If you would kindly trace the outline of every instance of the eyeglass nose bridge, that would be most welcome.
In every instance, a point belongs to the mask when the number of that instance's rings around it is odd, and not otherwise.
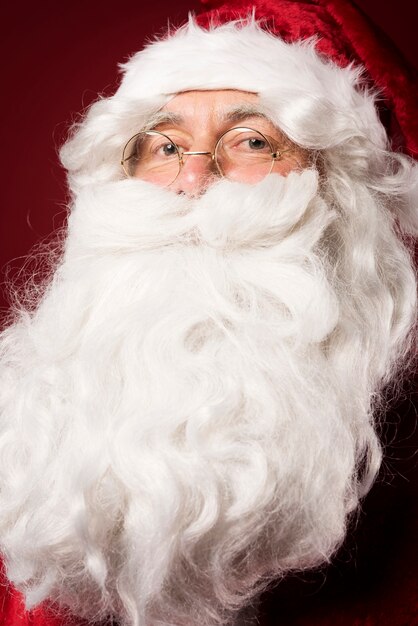
[[[183,165],[183,156],[186,155],[186,156],[193,155],[209,155],[211,156],[211,160],[214,161],[215,159],[215,153],[210,151],[180,151],[179,149],[179,155],[181,164]]]
[[[184,166],[183,156],[196,155],[210,155],[212,161],[216,161],[215,152],[207,151],[180,151],[179,149],[178,153],[181,166]],[[271,153],[272,160],[273,162],[281,159],[283,154],[290,151],[292,149],[284,149],[275,151]]]

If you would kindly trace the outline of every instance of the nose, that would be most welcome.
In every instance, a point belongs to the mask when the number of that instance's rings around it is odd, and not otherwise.
[[[183,163],[178,176],[172,184],[170,188],[177,193],[183,193],[190,197],[196,197],[201,195],[214,180],[217,176],[217,168],[210,152],[203,152],[195,154],[183,154]]]

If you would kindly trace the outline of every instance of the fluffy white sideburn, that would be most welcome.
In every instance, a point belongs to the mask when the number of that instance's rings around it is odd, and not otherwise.
[[[74,197],[64,258],[36,311],[18,311],[15,324],[2,333],[0,359],[0,544],[9,577],[25,594],[28,608],[48,597],[95,621],[112,613],[128,626],[207,626],[233,622],[234,616],[270,579],[327,561],[345,536],[348,517],[373,481],[382,458],[371,416],[382,391],[406,362],[415,315],[415,280],[411,261],[398,229],[417,233],[417,174],[408,159],[386,152],[385,135],[376,115],[373,97],[359,88],[360,72],[351,68],[341,70],[317,57],[312,43],[288,46],[255,25],[229,25],[204,33],[192,22],[173,36],[146,49],[127,64],[123,83],[115,96],[96,103],[62,152]],[[314,170],[282,179],[274,174],[253,187],[220,180],[199,199],[191,200],[142,182],[121,180],[120,147],[172,93],[184,89],[225,87],[255,91],[275,122],[294,140],[321,153],[320,194]]]

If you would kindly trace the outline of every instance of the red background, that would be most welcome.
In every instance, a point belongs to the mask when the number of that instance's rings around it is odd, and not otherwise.
[[[59,165],[57,150],[64,139],[71,121],[101,93],[111,94],[118,83],[117,64],[142,47],[145,37],[163,31],[169,17],[172,24],[180,24],[185,20],[188,10],[199,10],[199,0],[155,1],[145,7],[138,2],[107,2],[95,0],[45,1],[25,4],[16,1],[3,7],[3,31],[0,43],[3,63],[1,113],[3,139],[1,143],[2,201],[0,220],[0,269],[2,282],[8,268],[18,268],[31,246],[63,224],[67,197],[64,174]],[[307,575],[302,589],[298,580],[287,581],[278,592],[266,597],[266,623],[276,626],[276,605],[280,605],[285,612],[283,624],[365,626],[380,625],[417,626],[418,620],[415,604],[418,600],[416,564],[417,554],[417,506],[414,486],[418,481],[413,433],[416,414],[410,397],[392,410],[384,430],[387,458],[384,474],[367,499],[354,544],[346,546],[325,578],[322,574]],[[418,66],[418,45],[415,38],[418,6],[415,0],[400,0],[386,3],[382,0],[358,0],[357,4],[392,38],[411,63]],[[2,298],[0,305],[5,312],[7,303]]]

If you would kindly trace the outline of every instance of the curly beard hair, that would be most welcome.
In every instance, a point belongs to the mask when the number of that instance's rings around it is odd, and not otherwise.
[[[357,202],[337,202],[337,187],[319,190],[317,172],[309,170],[283,178],[273,174],[256,186],[218,181],[200,199],[183,197],[141,181],[129,180],[91,186],[78,194],[71,214],[64,256],[39,306],[30,314],[24,310],[1,337],[0,535],[9,579],[25,594],[27,608],[49,599],[77,614],[96,621],[112,614],[128,626],[232,623],[241,609],[274,578],[328,561],[345,536],[348,519],[377,473],[382,456],[372,417],[383,386],[393,379],[408,353],[415,303],[414,275],[409,254],[395,231],[394,218],[366,187],[352,183]]]

